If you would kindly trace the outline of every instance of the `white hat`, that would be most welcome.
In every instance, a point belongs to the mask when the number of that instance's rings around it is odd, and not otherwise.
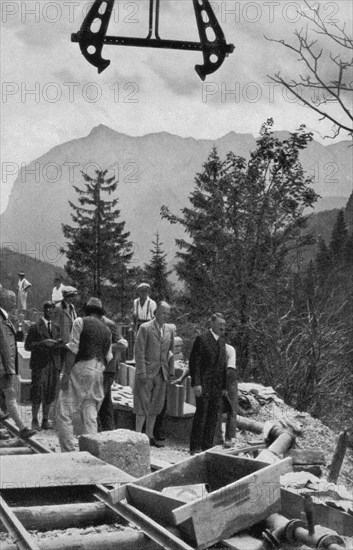
[[[62,291],[63,296],[66,297],[64,296],[76,295],[77,293],[77,289],[75,287],[71,286],[66,286]]]
[[[150,285],[147,283],[145,282],[143,282],[139,284],[137,288],[138,289],[146,288],[150,288]]]

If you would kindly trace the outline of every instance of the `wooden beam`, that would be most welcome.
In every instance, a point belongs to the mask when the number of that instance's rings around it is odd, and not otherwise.
[[[120,530],[116,532],[106,532],[98,534],[74,535],[60,535],[60,537],[55,537],[41,538],[38,544],[39,550],[112,550],[161,550],[160,546],[140,533],[132,529],[128,530]],[[1,542],[1,550],[18,550],[18,544]]]
[[[125,523],[117,514],[108,508],[104,503],[98,502],[92,503],[67,504],[57,505],[20,507],[12,508],[13,512],[26,529],[41,531],[48,531],[58,529],[62,530],[74,527],[76,528],[103,524],[118,523],[120,522]],[[4,530],[0,522],[0,531]]]
[[[340,433],[338,438],[336,447],[330,468],[328,477],[328,481],[331,482],[336,483],[338,478],[348,445],[348,434],[346,430]]]
[[[7,456],[12,455],[10,456],[17,455],[23,455],[34,454],[33,450],[27,447],[10,447],[8,448],[0,448],[0,456]]]

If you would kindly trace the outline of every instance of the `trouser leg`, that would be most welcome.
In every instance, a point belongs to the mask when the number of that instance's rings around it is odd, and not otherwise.
[[[142,431],[146,418],[146,416],[144,415],[136,414],[136,432],[142,433]]]
[[[204,427],[202,441],[201,446],[202,450],[206,450],[212,448],[216,427],[218,415],[222,405],[221,396],[212,396],[207,399],[205,414]]]
[[[159,415],[157,415],[155,423],[153,432],[154,436],[157,440],[162,437],[164,437],[163,425],[164,417],[166,412],[167,404],[167,400],[165,399],[164,405],[162,411]]]
[[[34,403],[32,405],[32,422],[38,422],[38,415],[40,407],[40,404]]]
[[[238,396],[238,391],[236,375],[236,371],[233,369],[227,369],[234,372],[228,372],[227,379],[227,389],[230,401],[232,405],[233,412],[232,414],[228,413],[227,415],[226,428],[226,432],[225,436],[226,440],[230,440],[236,436],[236,420],[237,416]]]
[[[222,430],[223,416],[223,408],[221,405],[218,413],[216,425],[214,439],[213,444],[216,445],[221,445],[223,442],[223,434]]]
[[[16,399],[16,394],[14,386],[14,378],[12,375],[11,381],[8,387],[4,388],[3,391],[5,396],[7,412],[8,412],[10,416],[14,421],[19,430],[22,430],[25,426],[21,419]]]
[[[103,373],[103,384],[104,398],[98,413],[98,423],[99,431],[106,431],[115,429],[114,416],[114,410],[111,395],[111,388],[114,378],[115,373],[111,372]]]
[[[153,438],[153,431],[156,419],[156,416],[150,415],[148,415],[146,419],[146,434],[150,439]]]
[[[196,404],[196,408],[192,426],[191,434],[190,439],[190,452],[197,452],[201,450],[202,434],[204,427],[204,416],[205,402],[205,398],[201,396],[195,398]]]
[[[42,406],[42,420],[43,422],[48,420],[49,414],[50,409],[51,405],[50,403],[43,403]]]
[[[57,432],[58,437],[62,453],[63,452],[70,452],[75,450],[75,438],[73,428],[73,403],[62,394],[64,393],[60,393],[58,398],[56,420],[55,428]]]

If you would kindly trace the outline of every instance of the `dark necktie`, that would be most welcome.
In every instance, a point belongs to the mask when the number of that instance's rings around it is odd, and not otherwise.
[[[51,323],[52,322],[48,321],[48,325],[47,325],[49,336],[52,337],[51,327]]]

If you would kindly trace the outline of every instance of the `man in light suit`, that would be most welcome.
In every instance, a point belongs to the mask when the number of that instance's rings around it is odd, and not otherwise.
[[[167,324],[170,316],[170,304],[161,301],[157,306],[154,319],[141,325],[138,332],[135,347],[135,361],[134,410],[136,417],[136,431],[141,433],[146,420],[146,433],[150,440],[150,445],[164,446],[153,438],[153,432],[156,416],[162,411],[166,394],[166,383],[174,377],[174,328]]]
[[[226,322],[222,314],[213,313],[210,320],[210,329],[196,338],[192,348],[189,363],[191,379],[191,384],[194,389],[196,401],[196,407],[190,439],[190,453],[194,454],[212,448],[218,415],[222,400],[222,395],[226,395],[227,383],[226,370],[227,366],[225,342],[224,338]]]
[[[69,343],[73,322],[77,317],[74,305],[74,301],[77,295],[77,291],[76,288],[70,286],[66,286],[62,292],[63,294],[63,300],[59,302],[56,306],[55,310],[54,321],[59,325],[60,331],[60,336],[64,344]]]

